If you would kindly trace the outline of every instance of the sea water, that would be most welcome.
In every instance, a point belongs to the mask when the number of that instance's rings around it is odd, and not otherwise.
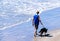
[[[35,0],[33,3],[33,0],[28,0],[30,1],[26,0],[22,1],[24,0],[7,0],[9,1],[5,0],[1,0],[0,3],[0,41],[32,41],[34,37],[34,26],[32,26],[32,19],[37,9],[41,12],[40,13],[39,15],[44,26],[49,30],[60,29],[60,22],[59,24],[60,20],[60,4],[59,6],[60,2],[60,1],[57,0],[55,1],[50,0],[52,1],[46,1],[48,0],[43,1]],[[38,30],[39,31],[43,26],[40,24]]]

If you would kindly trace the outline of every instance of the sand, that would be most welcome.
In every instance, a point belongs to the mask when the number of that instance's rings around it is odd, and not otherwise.
[[[60,41],[60,30],[56,30],[58,29],[51,31],[52,30],[48,31],[48,35],[49,34],[51,35],[43,37],[37,36],[38,37],[33,37],[33,33],[30,33],[33,31],[29,30],[31,31],[27,30],[24,30],[24,33],[21,28],[21,30],[18,28],[12,28],[14,29],[10,28],[12,29],[6,29],[8,30],[1,31],[0,36],[0,41]],[[17,29],[18,29],[18,30],[17,31]],[[21,31],[21,32],[20,33],[20,31]]]
[[[33,41],[60,41],[60,30],[55,30],[48,33],[51,35],[42,37],[38,36],[33,38]]]

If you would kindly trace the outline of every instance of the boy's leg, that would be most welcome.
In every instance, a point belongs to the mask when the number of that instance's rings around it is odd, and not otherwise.
[[[36,36],[36,32],[37,32],[35,27],[34,34],[35,38]]]
[[[38,25],[35,25],[35,27],[34,36],[38,35],[37,34]]]

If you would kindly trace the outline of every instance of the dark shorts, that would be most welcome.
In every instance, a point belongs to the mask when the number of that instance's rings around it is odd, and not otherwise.
[[[35,23],[35,28],[38,29],[38,25],[36,24]]]

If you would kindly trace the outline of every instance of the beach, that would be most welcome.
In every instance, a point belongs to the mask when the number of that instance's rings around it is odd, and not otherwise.
[[[60,41],[60,29],[57,29],[49,30],[49,28],[47,34],[50,34],[50,36],[46,36],[42,37],[40,36],[34,37],[34,27],[31,26],[31,28],[28,24],[30,23],[25,23],[27,24],[22,24],[25,26],[20,25],[14,26],[14,27],[3,30],[0,30],[0,41]],[[29,26],[26,26],[27,25]]]
[[[60,14],[59,13],[60,13],[60,8],[55,8],[56,9],[48,10],[48,11],[44,11],[44,12],[42,12],[42,14],[40,16],[41,17],[41,20],[43,22],[44,25],[48,29],[48,34],[50,34],[51,35],[51,37],[40,37],[39,35],[38,37],[34,37],[34,26],[32,26],[32,20],[31,19],[32,16],[29,15],[23,15],[22,13],[21,15],[17,15],[17,16],[15,16],[14,18],[10,16],[8,19],[5,19],[0,17],[1,18],[1,21],[0,22],[3,22],[0,24],[2,27],[0,28],[0,41],[59,41],[59,38],[60,38],[60,23],[59,22],[60,22]],[[42,28],[42,25],[41,24],[39,25],[38,31]],[[6,25],[4,26],[4,25]],[[52,14],[53,13],[53,14]],[[21,15],[22,15],[22,16]],[[21,17],[21,18],[20,18]],[[2,24],[3,24],[3,25]],[[59,29],[59,30],[58,30]]]
[[[58,0],[0,0],[0,41],[60,41],[59,37],[60,39],[60,22],[59,24],[60,20],[60,1]],[[40,36],[34,37],[34,26],[32,26],[32,19],[34,15],[35,15],[37,10],[41,13],[39,15],[42,22],[45,28],[46,27],[48,30],[47,34],[48,34],[51,36],[47,36],[41,37]],[[42,27],[43,28],[41,24],[39,24],[38,33]]]
[[[49,32],[46,33],[50,35],[48,36],[41,36],[43,37],[40,36],[34,37],[34,34],[33,29],[31,30],[32,29],[28,30],[30,29],[25,30],[21,30],[23,29],[16,27],[18,28],[14,27],[16,28],[5,29],[7,30],[1,31],[0,36],[0,41],[60,41],[60,30],[59,29],[47,31]]]
[[[50,32],[49,33],[51,37],[47,36],[48,37],[44,36],[46,37],[41,37],[37,36],[39,37],[34,37],[33,41],[60,41],[60,30],[54,30]]]

